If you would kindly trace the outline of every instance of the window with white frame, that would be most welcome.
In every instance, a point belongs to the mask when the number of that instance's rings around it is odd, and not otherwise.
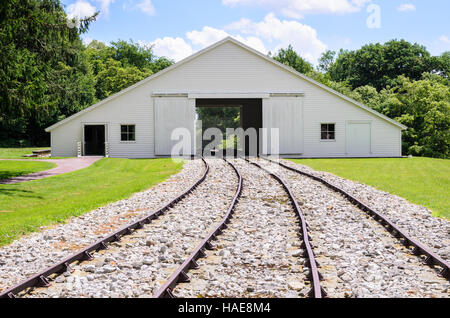
[[[121,125],[121,141],[135,141],[136,139],[135,129],[135,125]]]
[[[331,141],[335,140],[335,124],[333,123],[324,123],[326,124],[321,124],[321,140],[331,140]]]

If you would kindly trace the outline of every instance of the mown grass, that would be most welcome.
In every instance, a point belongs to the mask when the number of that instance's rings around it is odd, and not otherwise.
[[[9,160],[1,161],[0,159],[0,180],[11,178],[28,174],[41,171],[48,170],[56,167],[56,164],[48,162],[32,161],[15,161]]]
[[[183,163],[176,163],[169,159],[150,159],[140,160],[118,159],[109,159],[105,158],[85,169],[40,180],[11,185],[0,185],[0,246],[7,244],[23,235],[37,230],[42,226],[63,222],[73,216],[77,216],[99,207],[128,197],[133,193],[145,190],[161,182],[182,169]]]
[[[24,157],[24,155],[30,154],[34,151],[39,150],[46,150],[50,149],[50,147],[38,148],[40,147],[36,147],[34,148],[0,148],[0,159],[26,159],[30,160],[43,159],[66,159],[69,157],[48,157],[50,158],[42,157]]]
[[[0,158],[5,159],[25,159],[24,155],[28,154],[32,154],[32,151],[51,149],[48,147],[44,148],[40,148],[38,147],[36,148],[0,148]]]
[[[450,160],[425,158],[398,159],[294,159],[293,162],[305,165],[317,170],[330,172],[344,178],[360,182],[374,187],[380,190],[394,194],[404,198],[413,203],[427,207],[432,210],[434,216],[441,217],[450,218],[450,202],[449,198],[450,180]]]

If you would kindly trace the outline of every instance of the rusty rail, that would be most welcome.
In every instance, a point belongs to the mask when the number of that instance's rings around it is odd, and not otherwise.
[[[104,238],[70,256],[40,272],[34,275],[22,282],[0,293],[0,298],[15,298],[17,294],[31,287],[47,287],[50,283],[48,277],[53,274],[60,274],[66,271],[72,271],[70,264],[77,261],[81,262],[94,259],[91,253],[101,250],[108,249],[107,244],[112,242],[119,241],[121,237],[133,233],[134,230],[142,228],[146,224],[150,224],[155,219],[162,215],[196,189],[206,178],[209,172],[209,166],[203,157],[202,159],[205,168],[201,177],[187,190],[163,207],[143,218],[131,224],[125,226]]]
[[[418,256],[425,256],[424,263],[432,267],[436,265],[441,267],[442,269],[440,273],[443,277],[450,281],[450,264],[443,259],[424,245],[411,237],[387,218],[387,217],[366,205],[344,190],[330,183],[324,179],[292,167],[286,165],[281,162],[266,158],[261,156],[260,158],[279,165],[289,170],[310,178],[323,184],[327,187],[341,194],[349,201],[360,209],[365,212],[376,221],[382,225],[385,229],[402,243],[407,248],[413,247],[412,254]]]
[[[310,274],[308,278],[310,279],[312,288],[308,295],[314,298],[321,298],[326,297],[326,293],[320,284],[321,276],[318,270],[318,264],[315,258],[310,242],[310,237],[308,233],[307,224],[304,216],[291,190],[288,186],[279,176],[272,172],[266,169],[257,163],[244,158],[247,162],[259,168],[269,174],[280,183],[287,193],[293,206],[297,216],[300,222],[301,231],[301,235],[303,240],[302,247],[306,250],[305,257],[307,258],[307,262],[310,269]]]
[[[211,242],[217,239],[217,236],[221,234],[223,230],[227,228],[227,225],[230,221],[234,213],[234,208],[240,197],[242,192],[242,176],[234,165],[230,162],[224,159],[232,168],[235,172],[238,178],[238,184],[236,192],[228,209],[227,212],[217,227],[211,232],[208,235],[195,249],[190,255],[169,278],[153,296],[153,298],[175,298],[175,296],[172,292],[176,285],[183,282],[189,282],[190,278],[187,274],[190,269],[197,269],[198,265],[196,261],[200,258],[206,257],[205,249],[212,250],[213,246]]]

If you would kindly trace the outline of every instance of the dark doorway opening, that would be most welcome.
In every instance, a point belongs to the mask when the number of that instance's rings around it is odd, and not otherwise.
[[[233,127],[224,127],[227,128],[242,128],[246,130],[253,127],[256,131],[257,141],[257,153],[260,154],[260,128],[262,128],[262,99],[196,99],[196,108],[207,107],[230,108],[239,108],[239,123]],[[223,120],[215,126],[214,122],[210,122],[208,126],[216,127],[221,129],[225,139],[226,137],[226,132],[221,125],[224,121],[230,121],[229,120]],[[250,145],[249,146],[250,136],[245,136],[245,155],[249,155]],[[202,153],[205,145],[210,141],[202,142]],[[210,127],[203,126],[203,131]],[[224,153],[227,149],[223,149]],[[230,142],[225,143],[230,145]],[[201,120],[203,118],[197,118]]]
[[[105,156],[105,125],[85,125],[84,128],[85,150],[85,156]]]

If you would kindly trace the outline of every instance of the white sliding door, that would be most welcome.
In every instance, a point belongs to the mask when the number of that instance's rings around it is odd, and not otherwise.
[[[194,154],[194,141],[195,105],[195,100],[182,97],[160,97],[154,99],[155,119],[155,154],[158,156],[166,156],[171,155],[171,152],[174,145],[179,143],[179,140],[172,140],[171,137],[175,129],[180,128],[185,128],[190,134],[190,148],[184,151],[183,155],[189,155]]]
[[[268,136],[262,140],[263,146],[263,154],[275,154],[277,150],[274,146],[274,141],[276,144],[276,134],[271,133],[271,128],[277,128],[279,131],[279,154],[303,154],[303,97],[272,97],[267,99],[263,99],[263,127],[268,129]],[[264,153],[264,149],[268,150]]]

